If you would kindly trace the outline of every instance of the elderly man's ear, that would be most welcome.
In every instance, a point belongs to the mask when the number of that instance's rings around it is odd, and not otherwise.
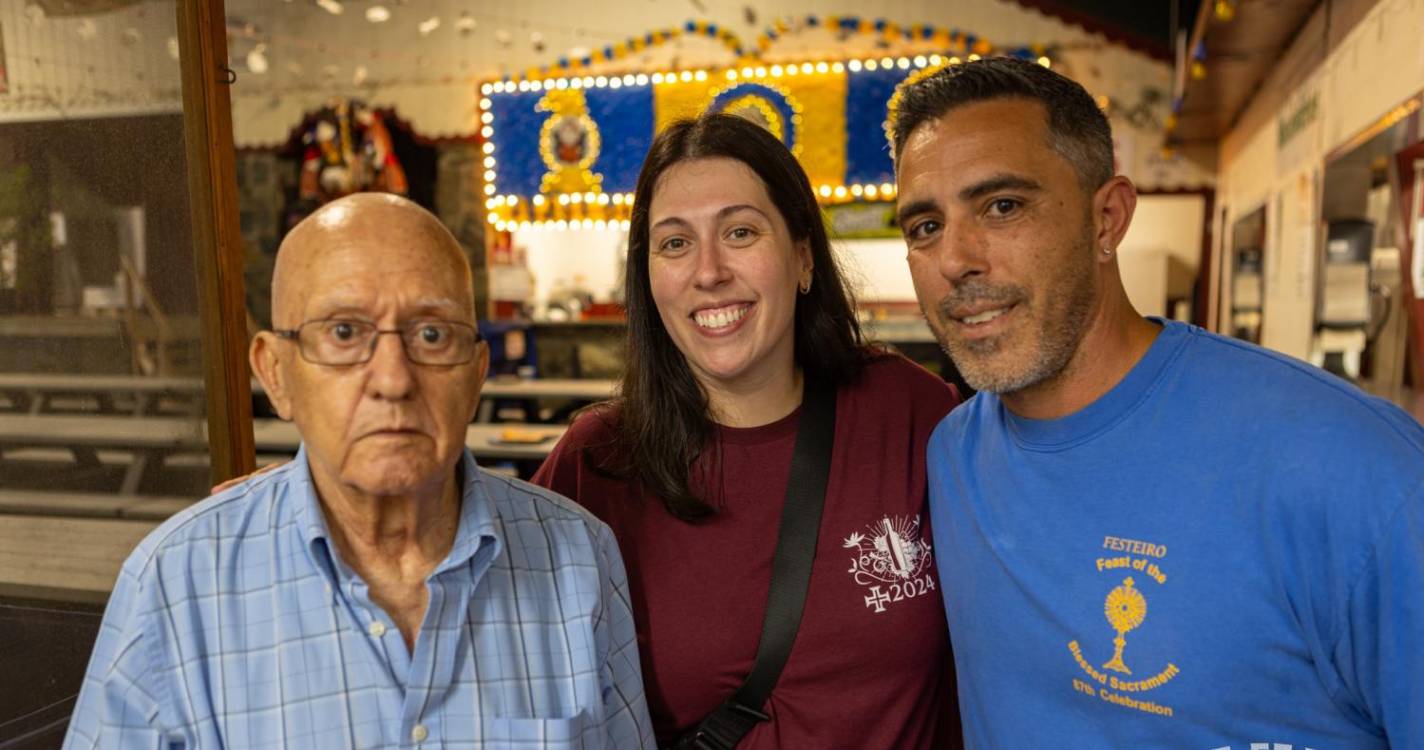
[[[291,398],[279,354],[279,342],[275,334],[269,331],[261,331],[252,341],[249,352],[249,361],[252,371],[262,384],[269,401],[282,419],[291,420]]]

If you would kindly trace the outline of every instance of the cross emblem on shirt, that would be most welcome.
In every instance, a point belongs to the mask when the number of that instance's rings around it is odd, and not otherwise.
[[[885,611],[885,604],[891,600],[891,596],[887,593],[880,590],[880,586],[871,586],[871,595],[864,597],[866,607],[874,607],[876,612],[880,613]]]

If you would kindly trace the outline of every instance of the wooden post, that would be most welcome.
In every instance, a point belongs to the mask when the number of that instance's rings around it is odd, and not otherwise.
[[[1216,263],[1221,262],[1214,257],[1217,244],[1214,240],[1216,226],[1214,222],[1216,209],[1215,190],[1208,188],[1201,191],[1204,201],[1202,221],[1203,230],[1196,283],[1193,298],[1191,322],[1208,330],[1217,330],[1211,326],[1217,321],[1212,306],[1216,299],[1212,287],[1218,276],[1214,270]]]
[[[217,482],[254,471],[255,463],[247,340],[242,242],[239,227],[229,87],[236,77],[227,67],[226,24],[224,0],[177,0],[177,21],[182,79],[189,201],[201,313],[209,443],[212,481]]]

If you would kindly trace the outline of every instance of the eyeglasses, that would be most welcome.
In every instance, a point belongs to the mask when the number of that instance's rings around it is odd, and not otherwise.
[[[475,328],[467,324],[449,321],[430,320],[413,322],[400,329],[382,330],[371,323],[357,320],[330,319],[306,322],[296,329],[274,329],[273,333],[284,339],[297,341],[302,359],[313,364],[336,366],[363,364],[372,358],[379,335],[399,334],[406,357],[413,363],[425,365],[452,366],[472,362],[481,338]]]

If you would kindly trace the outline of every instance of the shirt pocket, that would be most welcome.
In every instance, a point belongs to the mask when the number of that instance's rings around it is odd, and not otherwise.
[[[484,718],[483,723],[483,739],[488,747],[537,748],[541,750],[605,750],[604,735],[602,728],[592,721],[585,710],[570,718]]]

